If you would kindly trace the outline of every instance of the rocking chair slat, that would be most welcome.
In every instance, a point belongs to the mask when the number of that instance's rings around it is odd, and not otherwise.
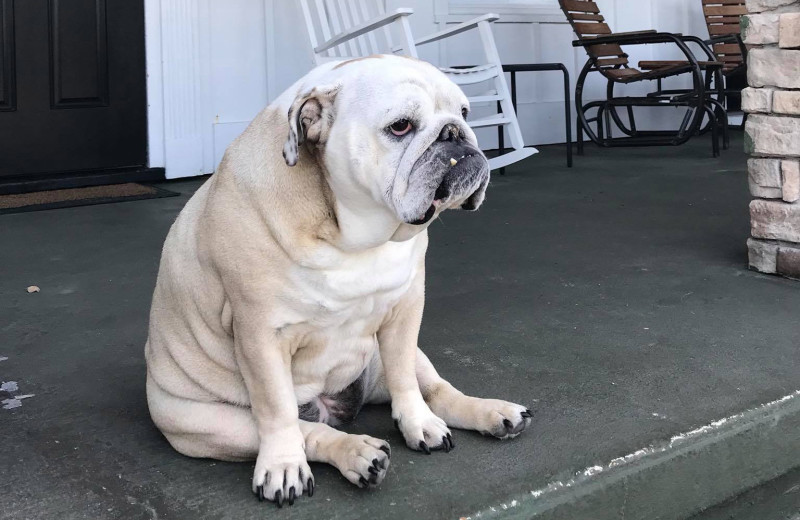
[[[497,114],[483,118],[472,120],[467,122],[471,128],[476,128],[490,126],[507,125],[511,123],[511,120],[501,114]]]
[[[369,43],[369,54],[376,54],[380,52],[376,37],[374,31],[370,31],[367,36]],[[361,10],[362,17],[363,22],[372,18],[368,7],[365,0],[359,0],[359,6]]]
[[[613,33],[609,27],[606,23],[586,23],[574,22],[573,25],[575,32],[583,36],[590,35],[609,34]]]
[[[582,0],[560,0],[561,6],[565,11],[574,11],[590,13],[599,13],[600,11],[598,6],[594,1]]]
[[[713,47],[714,52],[719,55],[737,55],[741,56],[741,47],[737,44],[714,44]]]
[[[729,16],[727,17],[711,17],[707,18],[707,23],[712,24],[740,24],[740,17],[736,16]]]
[[[578,20],[595,21],[604,22],[604,18],[601,14],[578,13],[572,13],[571,16],[573,20]]]
[[[331,32],[325,7],[322,0],[315,0],[316,11],[318,22],[319,22],[324,41],[327,41],[331,39]],[[328,51],[328,56],[337,56],[336,52],[333,48]],[[308,6],[306,2],[306,9]]]
[[[706,5],[703,7],[703,11],[706,16],[724,16],[743,15],[747,14],[747,7],[743,4],[741,5],[734,5],[714,6]]]
[[[501,96],[494,94],[484,95],[474,96],[468,97],[470,104],[482,103],[496,101],[494,102],[502,100]]]
[[[324,0],[325,8],[322,14],[327,17],[328,22],[330,25],[332,35],[337,35],[342,33],[342,31],[338,16],[338,11],[336,7],[335,0]],[[346,46],[342,45],[336,47],[336,52],[337,56],[343,57],[347,56]]]
[[[358,8],[357,3],[352,1],[350,2],[346,2],[343,11],[347,13],[346,17],[348,20],[347,28],[350,29],[353,27],[357,26],[362,22]],[[365,36],[362,35],[355,38],[354,40],[357,44],[359,52],[359,55],[369,54],[369,51]]]
[[[611,69],[606,72],[610,75],[619,78],[637,76],[641,74],[640,70],[633,68],[622,68],[618,69]]]
[[[628,63],[628,58],[601,58],[596,60],[597,66],[603,67],[617,65],[623,65]]]
[[[591,55],[595,57],[610,56],[626,56],[621,47],[617,44],[600,44],[596,45],[588,46],[587,49]]]
[[[715,35],[740,34],[741,29],[739,24],[724,24],[720,25],[708,25],[709,35]]]
[[[337,0],[338,7],[337,12],[341,24],[342,32],[348,32],[352,25],[349,19],[347,9],[347,3],[343,0]],[[357,38],[352,38],[347,43],[350,49],[350,53],[349,56],[360,56],[357,44]]]
[[[640,69],[650,70],[663,68],[664,67],[680,65],[688,65],[689,62],[682,60],[655,60],[653,61],[640,61],[638,65]],[[724,64],[720,61],[699,61],[698,63],[702,68],[719,67]]]

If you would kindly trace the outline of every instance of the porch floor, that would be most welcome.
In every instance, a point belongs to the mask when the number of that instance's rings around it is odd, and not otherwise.
[[[250,492],[252,464],[190,459],[174,452],[149,420],[145,399],[143,347],[161,245],[171,223],[200,180],[180,180],[161,184],[184,195],[179,197],[0,216],[0,360],[0,381],[17,381],[18,394],[34,394],[13,410],[0,409],[0,518],[450,518],[507,511],[512,499],[639,449],[784,396],[800,388],[800,284],[746,270],[746,242],[749,228],[747,175],[741,133],[734,133],[731,150],[712,160],[706,138],[679,147],[600,150],[590,144],[571,170],[563,165],[563,146],[543,147],[541,153],[493,178],[486,204],[477,214],[451,213],[432,226],[428,262],[427,302],[420,343],[441,374],[464,392],[527,404],[536,412],[532,429],[512,441],[502,442],[455,430],[456,450],[427,456],[406,449],[386,407],[368,407],[347,430],[388,439],[394,448],[389,474],[379,490],[363,491],[349,484],[331,467],[313,463],[318,492],[278,512],[272,505],[259,504]],[[41,293],[27,294],[28,285],[39,285]]]

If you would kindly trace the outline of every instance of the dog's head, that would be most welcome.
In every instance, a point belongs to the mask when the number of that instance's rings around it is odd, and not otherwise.
[[[482,204],[489,179],[488,161],[478,147],[475,135],[465,120],[470,107],[463,91],[436,68],[418,60],[395,56],[375,56],[369,58],[322,66],[310,74],[289,108],[289,135],[284,147],[284,158],[291,167],[301,159],[300,146],[309,147],[324,168],[335,197],[343,206],[374,203],[388,210],[404,230],[394,237],[408,238],[423,229],[445,209],[475,210]]]

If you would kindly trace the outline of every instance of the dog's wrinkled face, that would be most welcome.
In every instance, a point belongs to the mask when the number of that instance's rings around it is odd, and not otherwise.
[[[436,68],[424,62],[396,56],[379,56],[343,63],[323,74],[320,83],[296,99],[289,112],[291,131],[283,153],[290,166],[297,160],[297,145],[306,142],[315,144],[336,198],[346,204],[363,202],[365,196],[387,208],[399,222],[423,228],[443,210],[453,208],[476,210],[482,202],[489,179],[488,162],[478,147],[475,135],[465,120],[469,108],[467,98],[461,90]]]

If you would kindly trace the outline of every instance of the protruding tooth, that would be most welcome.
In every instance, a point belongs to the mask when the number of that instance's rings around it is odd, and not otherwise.
[[[450,158],[450,162],[451,166],[455,166],[456,165],[458,161],[456,159],[452,158]]]

